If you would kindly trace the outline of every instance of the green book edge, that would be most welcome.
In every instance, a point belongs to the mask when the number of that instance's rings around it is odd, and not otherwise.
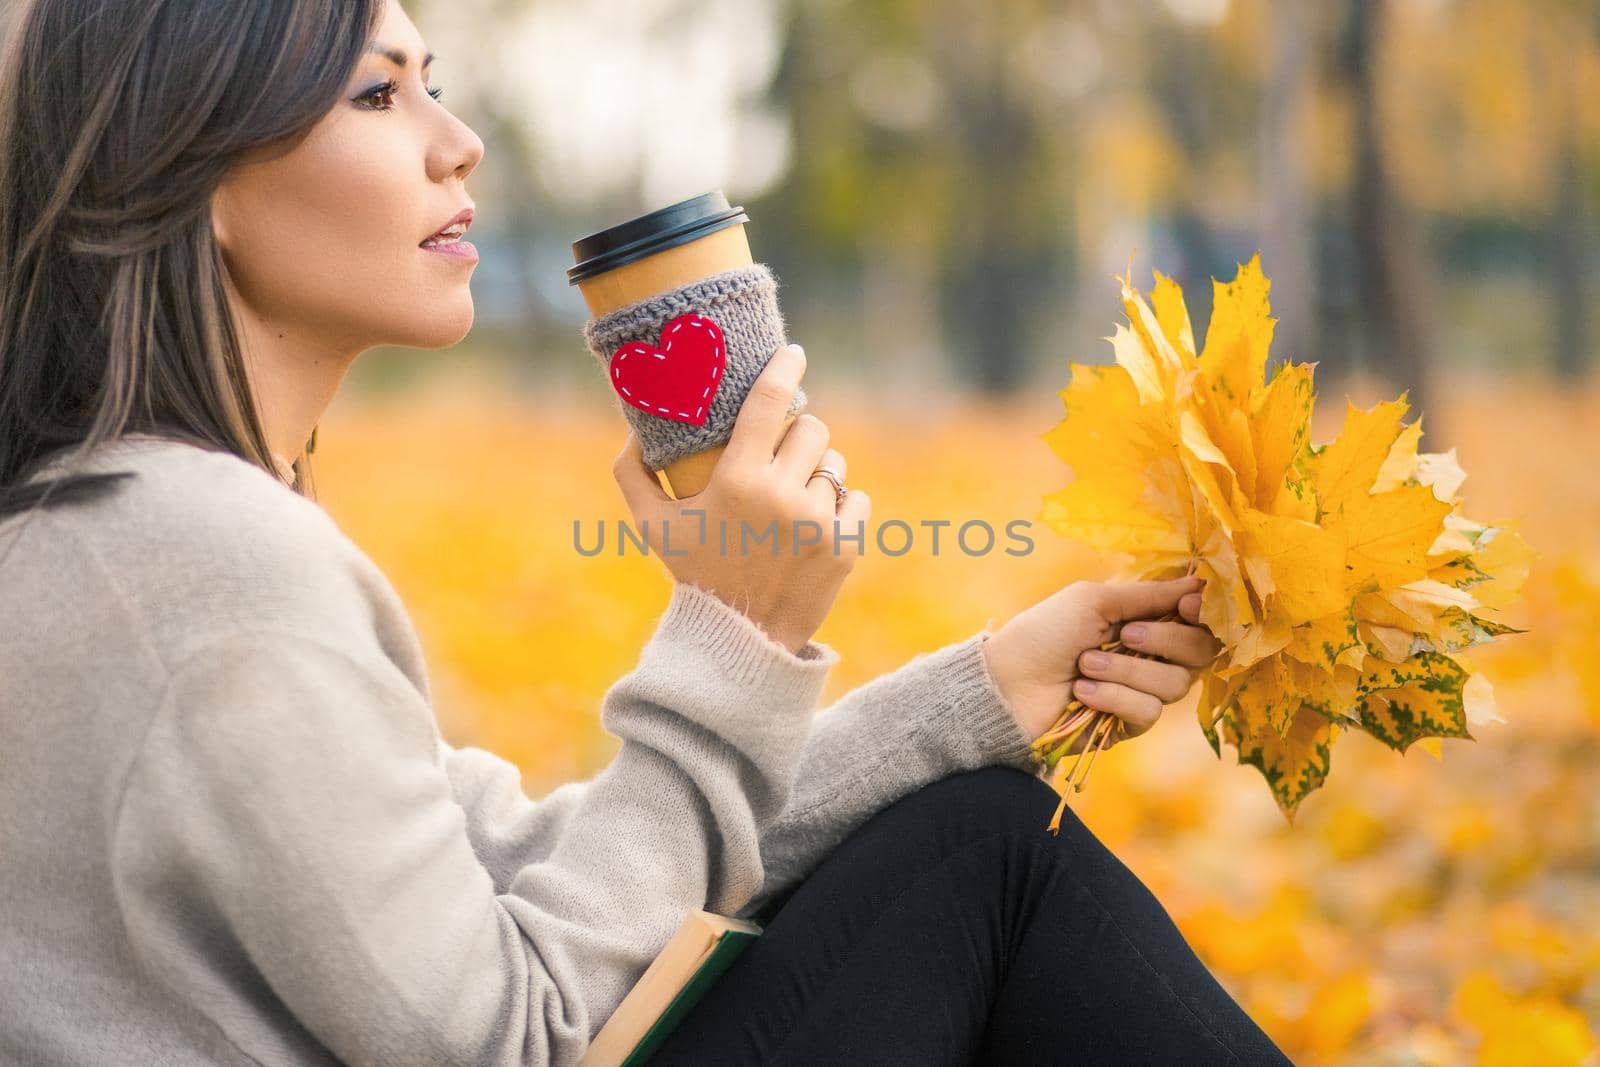
[[[721,934],[705,959],[623,1062],[622,1067],[641,1067],[687,1015],[689,1011],[759,934],[730,928]]]

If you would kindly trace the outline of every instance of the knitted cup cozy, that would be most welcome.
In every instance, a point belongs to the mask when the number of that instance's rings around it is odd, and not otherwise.
[[[620,347],[634,341],[660,347],[664,325],[682,314],[697,313],[713,320],[722,330],[726,351],[725,366],[704,423],[699,425],[651,414],[616,398],[640,442],[643,458],[653,470],[661,470],[678,459],[728,442],[739,411],[755,380],[775,352],[787,343],[785,324],[776,299],[777,282],[769,267],[758,263],[718,273],[589,320],[582,329],[586,345],[609,377],[611,359]],[[798,388],[786,414],[796,415],[804,411],[808,403],[803,388]]]

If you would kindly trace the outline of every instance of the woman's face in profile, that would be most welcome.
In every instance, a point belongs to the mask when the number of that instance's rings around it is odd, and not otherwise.
[[[436,349],[457,343],[472,326],[471,259],[424,249],[421,244],[472,203],[464,184],[485,152],[481,139],[431,95],[425,43],[397,1],[390,0],[369,51],[360,60],[342,98],[292,152],[265,161],[240,164],[228,175],[213,200],[213,221],[231,282],[248,315],[281,333],[298,332],[338,351],[354,353],[381,343]]]

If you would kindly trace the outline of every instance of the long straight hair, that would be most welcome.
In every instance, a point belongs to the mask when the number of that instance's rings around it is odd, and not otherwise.
[[[211,198],[235,163],[273,157],[294,148],[340,99],[382,15],[382,0],[13,0],[0,59],[0,520],[24,510],[98,497],[131,472],[71,473],[100,443],[131,433],[149,433],[231,453],[275,473],[226,298],[225,265],[212,229]],[[69,449],[65,474],[24,484],[48,458]],[[295,491],[314,498],[305,451],[294,459]]]

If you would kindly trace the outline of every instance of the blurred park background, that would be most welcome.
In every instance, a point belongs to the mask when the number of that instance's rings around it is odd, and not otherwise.
[[[1530,631],[1478,651],[1507,723],[1403,758],[1360,736],[1338,745],[1329,781],[1287,826],[1255,771],[1212,756],[1186,704],[1148,735],[1103,757],[1074,807],[1162,899],[1209,966],[1301,1064],[1595,1064],[1600,1016],[1600,333],[1595,311],[1600,160],[1600,6],[1590,0],[583,0],[406,0],[436,59],[431,80],[489,147],[468,187],[477,204],[476,328],[451,351],[378,350],[363,356],[319,433],[315,482],[324,505],[393,578],[422,631],[446,735],[515,760],[531,796],[601,769],[619,745],[597,722],[601,696],[635,661],[671,591],[658,559],[579,556],[572,528],[628,518],[609,469],[626,431],[616,399],[579,335],[588,312],[565,276],[575,238],[713,188],[748,209],[753,251],[777,273],[791,337],[808,349],[807,392],[882,521],[950,521],[937,556],[925,535],[901,558],[868,551],[817,637],[842,652],[824,702],[913,657],[1002,620],[1072,579],[1114,575],[1118,564],[1062,542],[1035,521],[1031,555],[964,555],[949,538],[963,521],[1036,520],[1042,497],[1071,476],[1040,439],[1060,417],[1069,361],[1106,362],[1120,309],[1114,275],[1132,263],[1142,289],[1155,267],[1182,283],[1201,334],[1211,288],[1259,248],[1272,285],[1277,357],[1317,362],[1321,440],[1334,433],[1347,395],[1362,405],[1407,389],[1423,416],[1427,450],[1458,449],[1470,515],[1517,521],[1540,557],[1513,623]]]

